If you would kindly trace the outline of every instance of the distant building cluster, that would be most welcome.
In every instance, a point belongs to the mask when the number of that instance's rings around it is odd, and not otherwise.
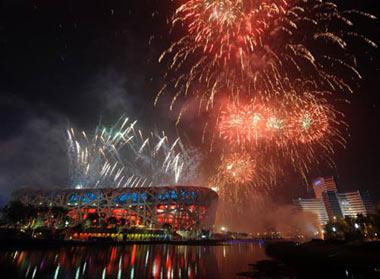
[[[338,218],[343,218],[346,216],[355,217],[359,214],[366,215],[375,213],[375,209],[371,198],[368,192],[364,191],[359,191],[343,193],[338,192],[337,186],[333,177],[323,178],[324,177],[319,177],[312,182],[312,186],[314,194],[314,198],[300,198],[293,200],[294,204],[300,208],[305,212],[310,212],[315,214],[318,218],[320,225],[325,225],[328,221],[332,221]]]

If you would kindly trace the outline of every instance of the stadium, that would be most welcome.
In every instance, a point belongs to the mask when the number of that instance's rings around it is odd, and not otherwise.
[[[14,193],[14,198],[26,205],[30,205],[36,207],[62,207],[68,210],[68,216],[73,220],[78,223],[85,221],[91,215],[96,215],[101,220],[110,220],[110,218],[126,227],[132,227],[143,226],[155,229],[160,229],[167,225],[174,230],[190,231],[203,229],[207,230],[212,228],[214,224],[218,197],[217,193],[210,189],[205,187],[183,186],[162,186],[158,187],[122,188],[67,189],[49,190],[22,189]]]

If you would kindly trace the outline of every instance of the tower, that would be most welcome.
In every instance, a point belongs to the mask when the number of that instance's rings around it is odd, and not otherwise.
[[[337,187],[335,181],[333,177],[323,178],[324,177],[319,177],[315,179],[314,179],[312,183],[312,185],[314,192],[315,196],[317,199],[321,199],[323,193],[328,191],[331,192],[337,192]]]

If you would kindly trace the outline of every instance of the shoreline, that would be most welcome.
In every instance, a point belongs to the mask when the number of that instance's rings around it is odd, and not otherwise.
[[[302,244],[298,244],[290,242],[276,243],[270,243],[266,245],[266,254],[273,259],[273,262],[278,262],[279,266],[284,265],[285,269],[292,270],[301,278],[306,278],[305,276],[309,275],[309,278],[326,278],[326,276],[338,278],[350,275],[361,274],[366,276],[361,278],[369,278],[380,277],[380,241],[374,241],[370,242],[360,241],[353,242],[345,241],[333,241],[313,240]],[[313,270],[313,277],[310,277],[310,270]]]
[[[380,241],[340,241],[318,240],[314,240],[300,244],[289,241],[274,243],[266,243],[266,251],[269,256],[290,264],[296,264],[300,263],[308,265],[309,263],[313,265],[318,264],[376,264],[380,264]],[[305,257],[309,259],[309,261],[304,261]]]
[[[239,272],[237,275],[249,278],[350,278],[380,278],[380,241],[366,242],[361,242],[312,240],[301,244],[292,241],[274,242],[265,243],[265,251],[269,259],[250,264],[250,271]]]
[[[191,240],[146,240],[124,241],[102,240],[70,240],[48,239],[38,239],[16,238],[0,238],[0,251],[5,250],[9,250],[20,249],[24,250],[37,249],[56,249],[66,247],[105,246],[117,246],[140,245],[159,245],[163,244],[168,245],[209,246],[230,245],[234,243],[253,243],[260,242],[263,240],[253,239],[223,239]]]

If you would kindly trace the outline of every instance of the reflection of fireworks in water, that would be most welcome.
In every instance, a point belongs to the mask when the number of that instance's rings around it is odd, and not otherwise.
[[[71,128],[67,130],[68,140],[68,151],[70,163],[70,180],[72,186],[77,188],[96,187],[141,187],[153,185],[187,183],[194,179],[200,158],[198,152],[193,149],[186,149],[179,137],[172,143],[164,133],[151,132],[148,137],[144,137],[141,131],[135,128],[137,121],[130,122],[128,118],[120,118],[118,122],[109,129],[102,127],[97,127],[93,136],[89,137],[85,132],[77,133]]]
[[[294,80],[298,78],[312,81],[325,90],[336,91],[353,91],[345,80],[349,77],[362,78],[355,67],[355,61],[349,47],[349,42],[358,40],[376,48],[376,44],[364,36],[356,32],[356,28],[351,18],[357,15],[371,19],[376,17],[356,10],[341,11],[337,4],[316,0],[296,1],[271,0],[188,0],[177,9],[172,19],[173,29],[180,26],[184,29],[179,32],[185,34],[175,41],[161,56],[159,60],[168,59],[168,75],[180,73],[172,82],[167,82],[156,98],[156,102],[165,89],[172,87],[177,88],[178,92],[173,98],[171,108],[180,94],[187,96],[192,94],[201,98],[200,104],[213,105],[215,96],[228,88],[229,96],[239,96],[243,87],[244,94],[269,96],[285,88],[288,79]]]

